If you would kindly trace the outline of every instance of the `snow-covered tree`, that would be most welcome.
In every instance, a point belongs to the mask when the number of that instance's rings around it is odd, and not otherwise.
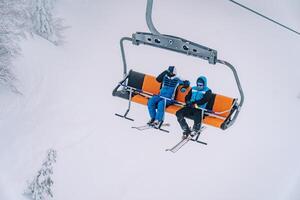
[[[45,161],[43,162],[42,167],[32,181],[28,185],[28,187],[24,193],[24,194],[29,196],[30,197],[34,200],[45,200],[49,198],[49,197],[53,197],[53,193],[51,189],[52,186],[54,182],[53,181],[51,176],[53,175],[53,165],[56,161],[57,153],[55,150],[51,149],[47,151],[47,157]]]
[[[62,24],[62,19],[60,18],[54,17],[53,13],[54,5],[56,1],[57,0],[31,0],[31,11],[30,11],[32,23],[32,32],[46,39],[56,45],[60,45],[63,41],[63,37],[62,32],[65,28]]]
[[[15,78],[11,70],[13,59],[20,54],[19,40],[25,36],[26,31],[28,31],[28,27],[30,18],[29,13],[25,11],[28,9],[26,5],[23,0],[0,0],[0,84],[10,87],[13,91],[17,92],[17,89],[14,87],[13,82]]]
[[[36,34],[46,39],[56,45],[63,44],[63,38],[62,33],[65,28],[62,23],[62,19],[53,16],[53,11],[55,0],[0,0],[0,84],[7,86],[14,92],[19,92],[14,85],[15,78],[12,72],[13,61],[21,52],[19,42],[21,38],[26,36],[26,33]]]

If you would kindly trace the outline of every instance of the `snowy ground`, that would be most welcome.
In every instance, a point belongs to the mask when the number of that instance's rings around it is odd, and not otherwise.
[[[128,102],[111,96],[112,89],[122,77],[122,66],[119,47],[119,39],[123,36],[129,36],[136,31],[147,31],[144,15],[146,2],[134,0],[128,1],[65,0],[59,3],[58,12],[71,27],[66,32],[67,43],[60,47],[55,47],[38,37],[22,42],[23,56],[16,61],[15,72],[18,78],[18,87],[24,95],[18,96],[0,88],[0,200],[18,200],[23,198],[22,193],[26,184],[26,180],[30,180],[42,164],[47,149],[54,148],[58,153],[58,161],[54,169],[54,200],[110,199],[139,200],[167,199],[248,200],[264,199],[281,200],[300,200],[299,126],[300,102],[300,70],[298,60],[300,49],[300,37],[243,10],[226,1],[175,1],[167,0],[154,3],[154,21],[159,31],[163,33],[180,36],[218,50],[219,58],[229,61],[237,67],[245,95],[245,104],[235,125],[225,132],[208,126],[202,138],[208,145],[189,144],[176,154],[165,153],[164,149],[176,143],[180,137],[180,130],[174,116],[167,115],[167,121],[171,123],[171,134],[163,134],[156,131],[148,131],[143,134],[129,127],[142,124],[148,119],[147,109],[140,105],[134,105],[130,114],[137,121],[129,122],[115,117],[114,112],[124,112]],[[135,70],[156,75],[171,64],[177,66],[179,75],[194,82],[199,73],[207,75],[210,87],[217,93],[235,97],[238,95],[231,72],[218,66],[210,66],[207,62],[169,52],[148,47],[137,47],[127,44],[128,65]],[[272,6],[247,4],[299,30],[299,3],[291,0],[288,4],[276,4]]]

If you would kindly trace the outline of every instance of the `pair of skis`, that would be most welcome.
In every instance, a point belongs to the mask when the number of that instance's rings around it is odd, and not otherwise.
[[[159,127],[157,127],[149,125],[148,124],[143,126],[133,126],[132,128],[136,129],[140,131],[143,131],[149,129],[156,129],[164,132],[169,133],[169,131],[161,128],[163,127],[167,127],[171,125],[168,123],[164,123]]]
[[[182,139],[176,144],[172,147],[165,150],[170,152],[175,153],[180,149],[186,144],[190,141],[192,141],[206,145],[208,144],[204,142],[198,140],[199,137],[201,132],[205,129],[204,125],[203,127],[201,127],[200,131],[196,132],[191,132],[193,133],[187,136],[187,137]],[[161,128],[162,127],[167,127],[171,125],[167,123],[163,123],[159,128],[157,127],[152,126],[148,125],[140,126],[131,127],[140,131],[143,131],[149,129],[157,129],[161,131],[169,133],[169,131]]]
[[[207,145],[207,143],[200,141],[198,139],[202,130],[204,130],[205,127],[201,127],[200,131],[196,132],[192,132],[191,134],[184,138],[181,138],[183,139],[176,144],[176,145],[171,148],[166,149],[166,151],[171,151],[169,152],[175,153],[180,149],[186,144],[190,141],[192,141],[197,142],[202,144]]]

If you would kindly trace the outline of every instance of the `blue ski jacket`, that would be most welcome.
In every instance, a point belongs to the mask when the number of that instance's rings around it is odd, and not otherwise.
[[[174,99],[177,87],[181,84],[183,84],[183,81],[182,81],[177,77],[176,76],[172,77],[168,75],[168,71],[165,71],[161,73],[156,79],[158,82],[162,83],[162,84],[159,95],[167,98]]]
[[[191,93],[188,95],[187,96],[188,99],[185,100],[188,101],[192,103],[197,105],[198,107],[202,108],[206,108],[206,106],[209,100],[212,93],[210,89],[207,86],[207,81],[206,77],[202,76],[201,76],[197,79],[202,79],[203,84],[204,82],[204,87],[202,88],[200,88],[196,86],[192,87]]]

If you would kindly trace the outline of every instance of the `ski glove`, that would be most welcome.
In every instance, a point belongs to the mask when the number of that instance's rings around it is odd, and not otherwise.
[[[188,80],[184,80],[183,83],[183,87],[188,88],[190,85],[190,81]]]
[[[186,104],[186,106],[191,108],[194,107],[193,103],[191,101],[187,101]]]

